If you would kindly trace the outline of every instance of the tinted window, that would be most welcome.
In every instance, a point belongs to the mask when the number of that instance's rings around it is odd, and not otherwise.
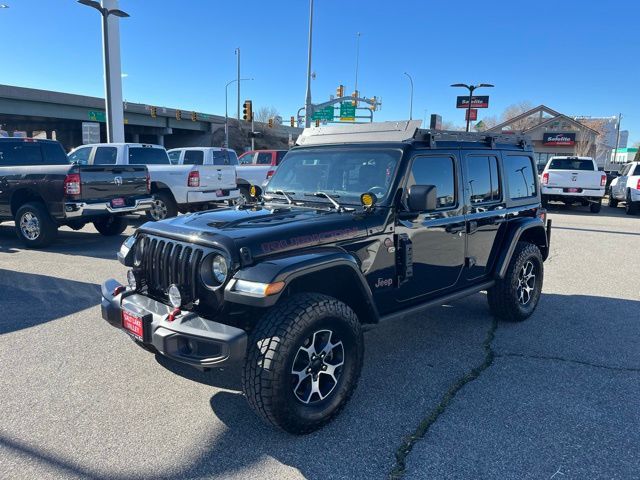
[[[634,176],[636,176],[640,175],[640,164],[639,164],[637,165],[636,165],[633,175]]]
[[[68,160],[63,148],[59,143],[49,142],[44,142],[40,144],[44,157],[46,164],[53,165],[67,164]]]
[[[500,199],[500,188],[497,163],[497,158],[493,156],[467,156],[465,160],[467,174],[465,180],[468,193],[471,205],[501,200]]]
[[[82,147],[70,153],[68,157],[69,162],[78,164],[79,165],[86,165],[88,164],[91,151],[92,147]]]
[[[276,155],[276,165],[279,165],[282,160],[283,159],[287,152],[288,151],[278,151]]]
[[[536,184],[532,160],[530,157],[522,156],[506,156],[504,162],[504,170],[509,188],[510,199],[515,199],[524,198],[536,195]]]
[[[435,185],[437,190],[437,202],[438,208],[446,208],[455,205],[455,183],[454,162],[451,157],[416,157],[412,166],[407,185],[407,191],[413,185]]]
[[[131,147],[129,150],[129,164],[170,164],[166,151],[162,148],[140,147]]]
[[[203,165],[204,159],[204,153],[201,151],[191,150],[187,150],[184,155],[183,164],[188,165]]]
[[[35,143],[19,142],[0,142],[0,164],[5,165],[14,165],[18,166],[27,165],[41,165],[45,164],[39,144]]]
[[[584,160],[568,158],[557,158],[550,161],[549,169],[572,170],[588,170],[592,171],[595,169],[593,160]]]
[[[232,165],[231,160],[231,156],[227,150],[221,150],[219,151],[212,151],[213,164],[219,166],[228,165]],[[237,159],[233,158],[236,160],[237,165]]]
[[[239,163],[243,165],[250,164],[252,163],[255,155],[254,153],[244,153],[246,154],[242,154],[239,158]]]
[[[181,151],[171,151],[173,152],[168,152],[168,154],[171,164],[177,165],[179,162]]]
[[[238,157],[235,151],[233,150],[227,150],[227,154],[229,158],[229,165],[238,165],[239,163]]]
[[[260,152],[262,153],[258,153],[256,163],[262,165],[271,165],[272,159],[272,154],[269,152]]]
[[[117,155],[117,149],[114,147],[97,147],[93,163],[95,165],[111,165],[116,163]]]

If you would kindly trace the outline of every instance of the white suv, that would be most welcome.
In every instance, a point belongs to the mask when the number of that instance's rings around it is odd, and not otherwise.
[[[637,213],[640,209],[640,162],[634,161],[623,166],[618,177],[614,178],[610,185],[610,194],[609,206],[616,208],[619,202],[625,202],[626,213],[630,215]]]

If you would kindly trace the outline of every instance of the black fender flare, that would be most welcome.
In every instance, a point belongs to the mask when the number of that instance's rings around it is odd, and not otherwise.
[[[516,220],[511,224],[503,243],[503,246],[496,262],[495,275],[496,279],[503,279],[505,276],[517,244],[524,235],[533,239],[535,244],[540,248],[544,261],[548,257],[549,249],[549,235],[542,220],[538,218],[523,218]]]
[[[353,280],[362,297],[364,308],[367,314],[368,323],[377,323],[379,319],[379,314],[374,302],[371,290],[354,256],[339,248],[319,248],[297,252],[287,255],[267,259],[252,266],[243,268],[236,273],[225,289],[224,295],[225,301],[259,307],[269,307],[275,305],[288,286],[294,281],[317,272],[333,269],[348,269],[349,274],[353,275]],[[257,297],[234,291],[233,286],[236,280],[245,280],[262,283],[285,282],[285,288],[277,294],[265,297]]]

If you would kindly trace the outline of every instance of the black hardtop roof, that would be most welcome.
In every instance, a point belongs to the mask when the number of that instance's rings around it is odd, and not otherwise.
[[[31,143],[36,142],[59,143],[57,140],[47,139],[42,139],[27,137],[0,137],[0,142],[24,142]]]

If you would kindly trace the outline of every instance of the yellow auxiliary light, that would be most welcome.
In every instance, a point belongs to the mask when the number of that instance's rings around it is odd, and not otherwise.
[[[257,195],[257,190],[255,185],[252,185],[250,188],[250,196],[255,198]]]
[[[366,192],[360,196],[360,199],[363,206],[368,208],[373,206],[376,202],[377,197],[372,193],[368,192]]]

